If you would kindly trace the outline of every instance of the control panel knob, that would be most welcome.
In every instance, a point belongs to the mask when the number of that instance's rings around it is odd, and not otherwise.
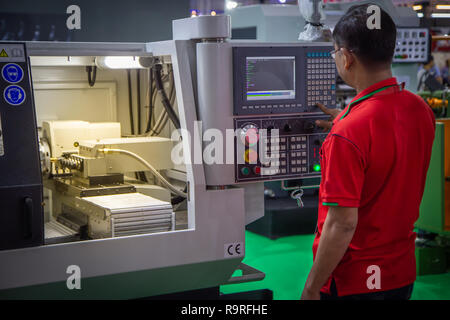
[[[242,143],[246,145],[255,145],[259,140],[259,132],[258,128],[255,124],[251,123],[244,125],[241,129],[240,136]]]

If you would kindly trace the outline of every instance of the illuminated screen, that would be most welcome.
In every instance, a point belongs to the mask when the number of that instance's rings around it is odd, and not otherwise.
[[[246,101],[273,100],[295,99],[295,56],[284,56],[282,57],[246,57],[246,87],[244,91],[246,96]]]

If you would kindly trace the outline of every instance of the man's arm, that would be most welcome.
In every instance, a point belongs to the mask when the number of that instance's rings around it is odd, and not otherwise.
[[[343,257],[353,237],[358,221],[358,208],[336,207],[330,207],[323,228],[316,256],[311,270],[306,282],[302,295],[301,300],[320,299],[320,291],[328,279]]]

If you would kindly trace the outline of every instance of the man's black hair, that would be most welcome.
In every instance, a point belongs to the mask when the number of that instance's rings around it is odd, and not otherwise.
[[[389,15],[380,6],[381,21],[380,29],[370,29],[367,24],[368,19],[373,15],[373,12],[367,12],[368,8],[371,4],[360,5],[352,6],[344,16],[339,21],[334,29],[333,36],[335,43],[340,47],[346,48],[354,53],[357,57],[370,66],[389,65],[392,61],[396,44],[397,31],[395,23]]]

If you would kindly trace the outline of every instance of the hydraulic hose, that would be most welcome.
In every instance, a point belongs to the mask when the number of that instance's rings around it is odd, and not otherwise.
[[[101,152],[105,154],[123,154],[131,157],[135,159],[149,169],[153,175],[173,193],[181,197],[186,198],[187,198],[187,193],[181,191],[174,186],[163,177],[153,166],[144,159],[138,155],[132,152],[126,150],[120,149],[111,149],[105,148],[103,149],[99,149],[99,152]]]
[[[161,98],[161,100],[165,110],[176,129],[180,129],[181,128],[179,119],[178,118],[174,110],[173,109],[164,89],[161,74],[162,65],[155,65],[154,70],[156,88]]]

